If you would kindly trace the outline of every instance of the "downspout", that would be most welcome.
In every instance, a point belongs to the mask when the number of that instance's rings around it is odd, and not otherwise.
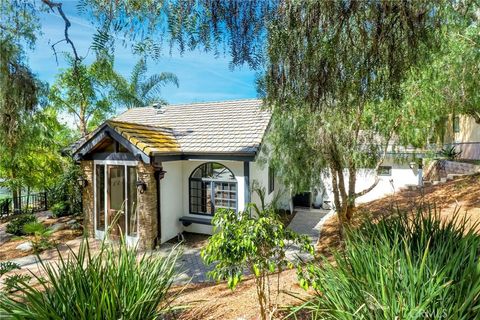
[[[163,171],[163,168],[158,168],[160,169],[155,170],[154,174],[157,188],[156,187],[157,208],[157,235],[156,239],[155,244],[156,247],[160,246],[161,242],[161,190],[161,186],[160,182],[164,177],[166,171]]]

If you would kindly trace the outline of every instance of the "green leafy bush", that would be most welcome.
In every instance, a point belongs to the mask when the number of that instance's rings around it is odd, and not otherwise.
[[[118,245],[111,245],[103,243],[99,252],[95,253],[88,245],[88,241],[84,240],[81,245],[78,252],[69,252],[66,257],[59,252],[60,258],[57,266],[40,260],[42,278],[36,274],[31,275],[41,284],[34,287],[23,281],[19,280],[15,286],[16,292],[8,295],[0,295],[0,316],[16,319],[112,319],[157,319],[169,309],[169,305],[174,296],[167,297],[167,293],[172,283],[175,273],[175,265],[178,255],[178,251],[174,250],[166,257],[144,253],[141,257],[137,257],[137,250],[128,246],[123,242]]]
[[[51,243],[50,238],[53,232],[50,228],[45,227],[42,223],[38,222],[31,222],[26,224],[25,224],[23,229],[25,234],[29,235],[33,235],[33,239],[31,241],[34,252],[38,253],[53,247],[52,241]]]
[[[294,267],[294,261],[287,259],[286,253],[289,246],[297,246],[305,252],[313,255],[313,248],[308,237],[298,235],[284,226],[273,208],[258,210],[255,204],[250,204],[245,211],[236,213],[232,210],[218,210],[212,220],[214,227],[214,235],[210,237],[207,246],[202,250],[201,255],[207,264],[215,264],[213,269],[208,275],[218,281],[227,279],[229,288],[234,289],[243,278],[243,274],[247,270],[254,276],[258,301],[260,309],[261,319],[267,319],[275,307],[271,294],[274,290],[271,285],[270,278],[276,271],[278,275],[282,270]],[[275,287],[278,291],[280,280],[277,276],[277,282]]]
[[[68,203],[64,201],[61,201],[56,203],[49,209],[54,217],[61,217],[66,216],[71,214],[71,212]]]
[[[6,232],[17,236],[21,236],[25,235],[24,229],[24,225],[31,222],[36,222],[37,220],[36,216],[32,214],[26,214],[14,218],[7,224],[6,228]]]
[[[81,213],[81,188],[78,186],[77,181],[82,174],[79,166],[71,162],[64,170],[62,175],[53,187],[48,190],[48,202],[53,205],[51,209],[53,214],[56,216],[62,216]],[[57,213],[53,212],[58,209]]]
[[[318,264],[312,265],[301,274],[301,284],[312,287],[316,293],[313,298],[293,311],[306,313],[313,319],[478,319],[480,315],[480,263],[479,258],[480,236],[474,232],[476,225],[469,225],[465,219],[456,218],[441,222],[435,210],[419,210],[413,217],[403,214],[377,222],[366,222],[360,229],[348,232],[344,250],[334,255],[335,262],[325,260]]]

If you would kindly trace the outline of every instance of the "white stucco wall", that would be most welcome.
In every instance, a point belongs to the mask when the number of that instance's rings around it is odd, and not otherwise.
[[[274,182],[274,188],[273,192],[269,193],[268,190],[268,164],[264,163],[254,162],[250,162],[250,183],[251,187],[255,180],[261,187],[265,188],[266,192],[265,203],[269,205],[274,197],[278,196],[279,198],[278,207],[284,209],[289,209],[290,203],[290,193],[278,177],[275,177]],[[251,197],[251,201],[257,204],[259,207],[261,203],[260,198],[257,193],[252,191]]]
[[[175,161],[171,162],[163,162],[163,170],[167,172],[160,183],[161,207],[161,243],[165,242],[177,236],[178,233],[183,231],[183,227],[179,219],[180,217],[184,215],[183,198],[183,166],[182,161]]]
[[[356,199],[356,203],[363,203],[378,199],[392,194],[400,189],[405,187],[408,185],[418,185],[418,169],[411,169],[407,163],[401,163],[395,162],[392,158],[388,158],[381,166],[392,166],[391,175],[387,176],[379,176],[379,182],[376,187],[365,195]],[[359,192],[371,186],[375,179],[375,172],[371,169],[362,169],[357,173],[356,192]],[[331,184],[331,178],[327,176],[324,180],[325,188],[326,188],[329,200],[333,203],[333,194]],[[345,184],[348,184],[348,176],[345,172]]]
[[[189,209],[189,178],[191,174],[197,167],[206,162],[216,162],[225,166],[231,170],[235,176],[237,183],[237,207],[239,211],[245,210],[245,181],[244,164],[242,161],[198,160],[186,160],[182,161],[163,162],[163,170],[167,172],[161,182],[161,239],[162,243],[167,241],[177,236],[180,232],[184,231],[207,234],[212,234],[212,227],[205,225],[195,224],[185,227],[179,222],[179,218],[183,216],[202,217],[209,217],[207,216],[190,214]],[[256,181],[268,191],[268,165],[262,165],[256,162],[250,162],[250,186]],[[281,193],[279,204],[282,208],[289,209],[289,193],[281,183],[278,177],[275,180],[275,187],[274,191],[266,196],[266,204],[270,203],[275,194]],[[260,199],[256,193],[250,192],[251,201],[260,205]]]
[[[166,172],[165,177],[161,181],[161,239],[162,243],[176,237],[178,233],[185,231],[208,234],[212,234],[212,227],[205,225],[195,224],[185,227],[179,222],[179,218],[183,216],[202,217],[209,217],[207,216],[190,214],[189,209],[189,178],[191,174],[197,167],[206,162],[217,162],[229,168],[234,174],[237,181],[237,207],[239,211],[244,210],[245,206],[245,183],[244,164],[242,161],[198,160],[186,160],[182,161],[163,162],[163,168]]]

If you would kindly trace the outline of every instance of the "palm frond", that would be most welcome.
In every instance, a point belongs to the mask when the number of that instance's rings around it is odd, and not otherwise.
[[[151,75],[145,82],[141,84],[140,91],[143,97],[160,94],[160,88],[168,84],[174,84],[177,88],[179,85],[178,79],[175,74],[168,72],[161,72],[163,73]]]

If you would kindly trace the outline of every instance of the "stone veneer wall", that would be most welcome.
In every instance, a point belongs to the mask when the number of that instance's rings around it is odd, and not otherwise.
[[[144,193],[138,193],[137,195],[139,222],[139,249],[150,249],[154,247],[157,236],[157,200],[156,181],[154,175],[154,169],[151,165],[146,165],[140,162],[137,168],[138,178],[146,183],[147,188]],[[83,172],[84,177],[87,181],[87,185],[83,190],[82,198],[83,202],[84,224],[86,232],[90,238],[95,236],[94,227],[94,193],[93,172],[94,168],[93,161],[81,161],[80,165]]]
[[[155,171],[153,167],[140,162],[137,168],[138,179],[144,181],[146,184],[146,190],[142,193],[137,193],[138,201],[139,227],[139,248],[144,249],[150,249],[154,247],[157,236],[157,186],[154,174]]]
[[[80,166],[83,173],[83,177],[87,180],[87,186],[83,189],[82,196],[82,202],[84,217],[84,232],[90,237],[94,237],[95,234],[94,229],[94,184],[93,179],[94,175],[93,172],[94,168],[93,161],[81,161]]]

